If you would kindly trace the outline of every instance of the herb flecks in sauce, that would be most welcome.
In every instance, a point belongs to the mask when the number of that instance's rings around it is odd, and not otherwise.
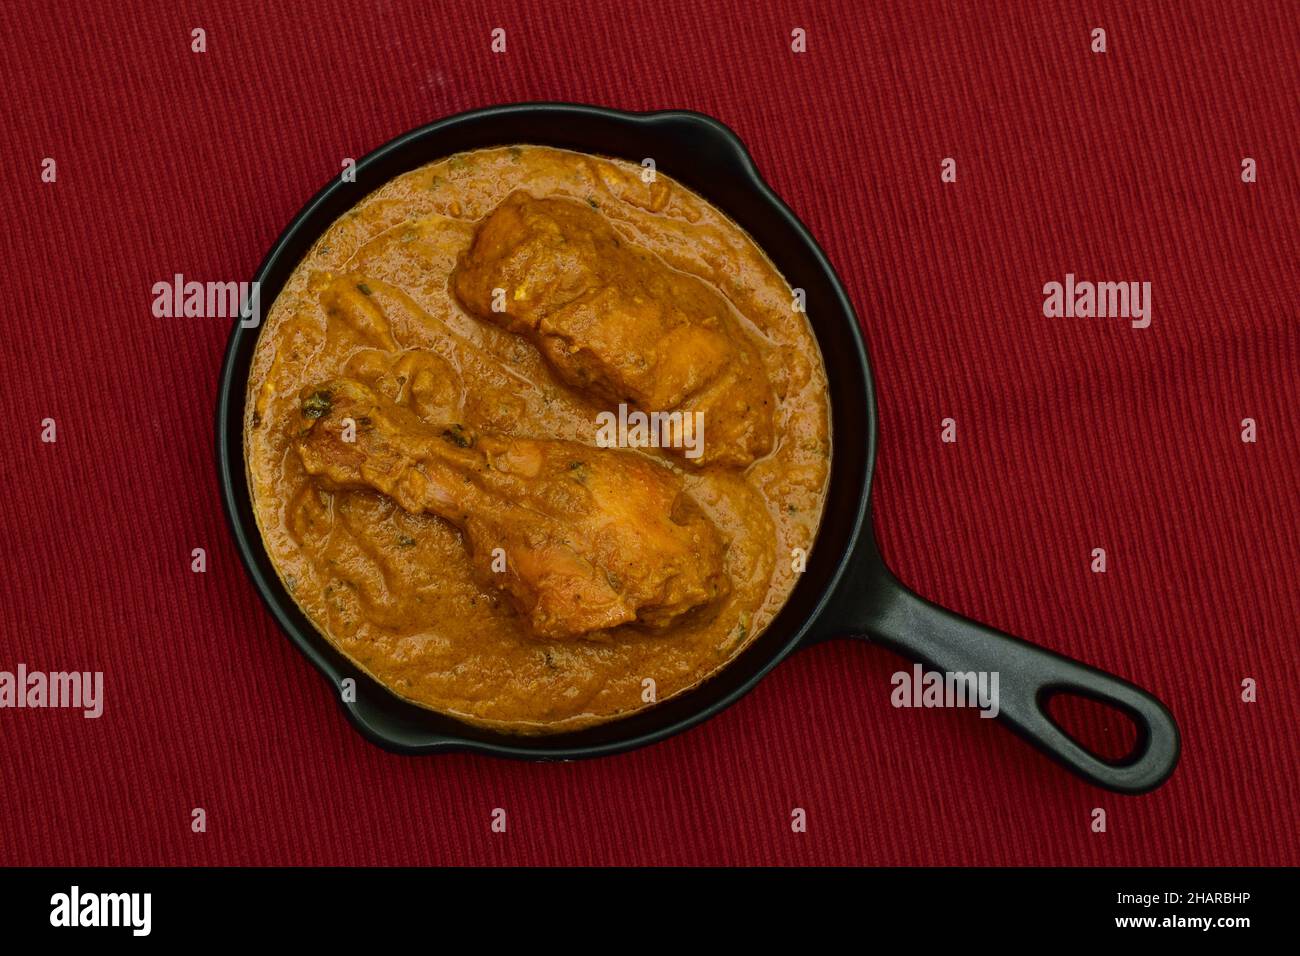
[[[471,448],[474,444],[474,436],[466,430],[462,424],[456,423],[442,431],[442,437],[452,444],[460,448]]]
[[[310,419],[318,419],[329,412],[331,405],[331,395],[329,391],[322,390],[313,393],[302,402],[302,415]]]

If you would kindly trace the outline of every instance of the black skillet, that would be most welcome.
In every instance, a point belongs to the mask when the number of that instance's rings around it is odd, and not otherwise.
[[[763,181],[741,141],[722,123],[701,114],[680,111],[634,114],[581,105],[540,103],[494,107],[455,115],[399,137],[357,162],[355,184],[336,177],[291,222],[258,269],[263,316],[295,267],[325,229],[359,199],[401,173],[462,150],[513,144],[541,144],[633,160],[653,158],[659,170],[699,193],[730,216],[758,242],[793,286],[806,290],[807,310],[825,361],[831,399],[833,443],[832,472],[825,514],[805,572],[782,611],[760,636],[718,674],[695,689],[625,718],[575,732],[544,736],[514,736],[481,729],[403,702],[361,672],[323,639],[285,591],[262,544],[251,507],[242,443],[246,384],[259,329],[236,326],[230,338],[221,377],[216,426],[218,468],[223,500],[240,553],[262,597],[294,642],[337,689],[346,677],[356,680],[356,700],[342,705],[362,734],[385,748],[410,754],[465,750],[515,758],[568,759],[617,753],[662,740],[714,715],[743,695],[796,648],[831,637],[863,636],[941,672],[999,672],[1000,719],[1039,749],[1095,785],[1125,793],[1143,793],[1160,785],[1175,768],[1181,746],[1177,725],[1162,703],[1132,683],[958,616],[911,593],[884,567],[870,521],[869,493],[876,443],[876,409],[871,375],[857,317],[831,265],[804,226]],[[1083,748],[1046,714],[1047,700],[1060,691],[1091,698],[1124,712],[1138,727],[1135,750],[1121,762],[1106,762]],[[872,706],[885,706],[887,689],[863,693]]]

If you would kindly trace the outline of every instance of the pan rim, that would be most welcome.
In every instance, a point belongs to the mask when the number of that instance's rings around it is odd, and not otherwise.
[[[382,692],[435,722],[455,724],[449,728],[429,731],[418,745],[399,740],[367,719],[361,708],[337,698],[349,720],[367,739],[390,751],[413,754],[462,750],[503,757],[539,760],[564,760],[609,755],[655,743],[700,724],[738,701],[803,642],[842,586],[862,536],[871,533],[869,491],[874,469],[877,432],[877,413],[872,374],[858,317],[834,267],[808,229],[763,179],[738,134],[712,116],[689,110],[624,111],[586,104],[548,101],[490,106],[445,117],[401,134],[356,160],[356,176],[394,156],[465,124],[499,121],[522,113],[572,117],[627,124],[690,123],[727,146],[731,165],[746,189],[778,215],[781,227],[826,281],[838,314],[827,319],[845,322],[863,385],[865,435],[836,437],[836,443],[861,438],[865,460],[852,514],[838,514],[849,523],[846,540],[803,620],[772,648],[747,677],[728,690],[676,717],[658,721],[656,726],[620,735],[616,729],[640,718],[651,720],[672,702],[680,702],[700,692],[736,666],[762,640],[762,636],[700,684],[657,705],[587,728],[550,734],[523,735],[487,730],[402,700],[334,649],[335,660],[318,645],[328,642],[293,603],[275,574],[267,575],[259,559],[270,562],[255,521],[241,517],[241,505],[251,505],[242,438],[248,365],[263,325],[247,329],[235,322],[225,351],[218,383],[215,446],[222,504],[241,559],[260,598],[287,637],[337,691],[340,681],[353,669]],[[290,220],[263,258],[253,277],[260,282],[273,272],[304,231],[319,235],[309,224],[344,185],[335,175]],[[598,728],[613,738],[590,743],[565,742]],[[710,202],[745,229],[733,210],[700,192]],[[830,489],[817,538],[823,535],[831,504]],[[764,252],[775,261],[772,250],[755,239]],[[824,337],[811,322],[821,348]],[[232,423],[239,441],[230,442]],[[832,455],[832,482],[838,458]],[[771,634],[780,616],[763,634]],[[268,312],[273,300],[262,303]]]

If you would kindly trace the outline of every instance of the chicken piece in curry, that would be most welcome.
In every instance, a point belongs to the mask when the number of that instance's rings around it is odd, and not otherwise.
[[[533,145],[464,152],[397,177],[335,221],[298,266],[270,310],[252,362],[245,425],[245,450],[258,528],[283,584],[326,639],[389,690],[409,702],[484,726],[517,733],[555,733],[621,717],[694,687],[723,667],[762,632],[792,592],[821,520],[831,452],[825,373],[815,339],[791,289],[752,239],[716,209],[660,172],[651,183],[630,163]],[[648,415],[698,415],[704,426],[698,457],[666,440],[605,447],[597,423],[623,403]]]
[[[626,401],[646,410],[701,412],[711,428],[699,462],[744,466],[772,450],[774,402],[771,387],[757,351],[734,320],[727,300],[704,280],[672,268],[622,236],[606,218],[583,201],[562,197],[534,198],[523,190],[513,193],[484,220],[451,279],[457,297],[471,313],[531,338],[563,381],[614,403]]]
[[[434,513],[459,529],[466,539],[467,558],[485,588],[503,590],[538,637],[554,639],[581,637],[633,622],[660,628],[727,592],[718,533],[685,492],[678,476],[633,452],[601,449],[573,441],[522,439],[469,430],[457,422],[427,422],[357,382],[345,379],[313,387],[304,401],[315,416],[297,445],[306,471],[330,490],[370,489],[388,496],[408,514]]]

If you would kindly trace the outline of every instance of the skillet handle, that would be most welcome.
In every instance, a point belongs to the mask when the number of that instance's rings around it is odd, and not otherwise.
[[[1127,794],[1141,794],[1157,788],[1174,771],[1180,752],[1180,733],[1172,715],[1157,698],[1123,679],[959,616],[919,597],[886,572],[873,582],[876,600],[875,611],[864,624],[872,639],[909,658],[944,672],[998,672],[999,718],[1029,742],[1079,776],[1103,788]],[[1136,723],[1138,737],[1134,751],[1122,761],[1114,764],[1095,756],[1067,735],[1046,711],[1047,700],[1060,691],[1077,694],[1120,710]]]

